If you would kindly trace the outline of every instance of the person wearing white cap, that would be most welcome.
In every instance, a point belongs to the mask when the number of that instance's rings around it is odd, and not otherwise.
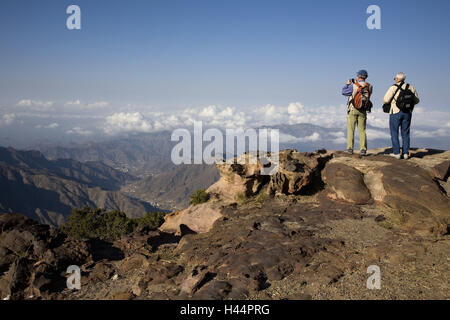
[[[409,154],[410,146],[410,129],[413,109],[415,105],[419,103],[419,99],[418,94],[414,86],[409,84],[405,83],[406,77],[405,73],[401,72],[394,77],[395,84],[390,87],[384,97],[383,102],[384,106],[386,106],[385,111],[390,114],[389,122],[390,128],[391,139],[393,150],[392,156],[400,160],[403,153],[403,159],[407,159],[411,156]],[[402,143],[402,153],[400,152],[399,133],[399,129],[401,129]]]

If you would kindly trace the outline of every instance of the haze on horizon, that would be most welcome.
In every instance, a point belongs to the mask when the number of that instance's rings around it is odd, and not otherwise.
[[[414,115],[413,125],[422,137],[445,139],[450,138],[450,113],[448,109],[447,78],[450,71],[450,40],[439,32],[450,30],[450,3],[446,1],[395,1],[323,2],[277,1],[125,1],[49,0],[41,1],[5,0],[0,2],[0,34],[2,49],[0,53],[0,143],[48,140],[59,142],[92,140],[127,132],[149,132],[190,126],[194,120],[202,120],[210,126],[226,127],[310,123],[328,128],[345,128],[345,98],[340,95],[341,86],[362,67],[369,71],[369,80],[374,86],[374,112],[369,118],[369,125],[381,128],[387,128],[387,116],[380,111],[381,101],[396,72],[403,71],[419,91],[421,102]],[[73,3],[81,7],[82,30],[67,30],[66,25],[66,8]],[[380,5],[382,16],[382,30],[370,30],[366,27],[367,7],[372,4]]]

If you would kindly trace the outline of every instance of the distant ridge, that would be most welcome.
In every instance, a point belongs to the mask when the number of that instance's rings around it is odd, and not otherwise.
[[[145,202],[123,194],[118,190],[122,184],[136,179],[129,175],[114,169],[100,162],[91,162],[83,163],[73,160],[58,160],[52,161],[48,160],[38,151],[19,151],[12,148],[0,148],[0,212],[17,212],[25,215],[40,222],[55,225],[61,224],[72,209],[85,206],[121,210],[131,217],[139,217],[147,212],[156,211],[159,209]]]

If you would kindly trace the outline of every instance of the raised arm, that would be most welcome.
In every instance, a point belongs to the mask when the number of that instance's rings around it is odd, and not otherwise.
[[[347,84],[343,87],[342,91],[342,95],[347,96],[351,96],[353,92],[353,84]]]

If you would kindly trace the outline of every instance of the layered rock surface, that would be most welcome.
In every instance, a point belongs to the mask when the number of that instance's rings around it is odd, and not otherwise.
[[[388,149],[370,150],[368,157],[335,152],[300,153],[294,150],[281,151],[280,170],[274,176],[261,176],[261,164],[220,164],[221,179],[207,190],[211,196],[209,201],[169,215],[159,231],[142,230],[113,243],[74,240],[63,237],[54,229],[40,226],[14,215],[0,216],[0,238],[1,272],[0,279],[1,297],[24,298],[97,299],[327,299],[448,299],[450,242],[448,231],[450,208],[446,187],[448,183],[450,152],[414,150],[411,161],[397,160],[388,156]],[[81,265],[82,271],[82,287],[80,291],[70,291],[62,286],[68,263]],[[371,265],[378,265],[382,271],[382,290],[366,289],[367,269]]]
[[[369,152],[369,157],[360,159],[337,153],[327,165],[323,173],[324,181],[332,179],[333,183],[327,184],[326,191],[328,197],[349,202],[362,204],[373,200],[381,212],[383,212],[393,226],[407,232],[422,234],[434,234],[443,235],[447,233],[450,222],[450,202],[446,190],[440,185],[447,183],[448,178],[450,151],[443,152],[420,150],[415,151],[410,161],[399,160],[389,157],[384,149]],[[351,174],[361,175],[358,179],[338,179],[339,176]],[[343,170],[339,174],[339,170],[332,172],[337,168]],[[349,192],[350,188],[354,188],[353,192]],[[347,183],[352,181],[352,187]]]
[[[450,223],[450,202],[443,185],[447,184],[450,161],[450,152],[435,153],[435,152],[417,151],[417,156],[409,161],[398,160],[388,156],[385,149],[371,151],[368,157],[350,156],[340,152],[331,152],[301,153],[294,150],[282,150],[279,155],[279,170],[272,176],[261,175],[262,165],[259,161],[254,164],[238,164],[248,162],[248,155],[244,155],[245,161],[234,163],[222,163],[217,165],[221,175],[221,179],[206,190],[211,196],[212,200],[199,206],[193,206],[168,216],[161,230],[168,232],[176,231],[180,235],[179,225],[183,224],[195,232],[206,232],[210,230],[214,222],[222,216],[220,206],[232,204],[256,196],[261,193],[269,195],[294,195],[299,197],[320,191],[325,185],[324,192],[329,199],[357,205],[364,205],[374,202],[380,210],[385,213],[391,224],[405,231],[423,234],[445,234]]]

